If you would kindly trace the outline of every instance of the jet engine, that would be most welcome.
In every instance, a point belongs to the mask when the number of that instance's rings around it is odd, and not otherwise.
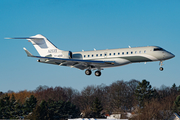
[[[72,52],[70,51],[62,51],[63,57],[63,58],[72,59]]]

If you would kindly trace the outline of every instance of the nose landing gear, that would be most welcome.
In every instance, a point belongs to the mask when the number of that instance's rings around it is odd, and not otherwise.
[[[159,70],[162,71],[163,71],[164,68],[162,67],[163,63],[163,61],[160,61],[159,66],[160,64],[160,66]]]
[[[161,67],[159,69],[160,71],[164,71],[162,70],[165,68]]]

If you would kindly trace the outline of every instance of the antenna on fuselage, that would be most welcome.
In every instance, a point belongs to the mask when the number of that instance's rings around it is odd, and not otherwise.
[[[130,48],[131,48],[131,46],[127,46]]]

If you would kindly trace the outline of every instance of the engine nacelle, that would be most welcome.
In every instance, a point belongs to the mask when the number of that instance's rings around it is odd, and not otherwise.
[[[62,54],[63,54],[63,58],[72,59],[72,52],[70,51],[63,51]]]

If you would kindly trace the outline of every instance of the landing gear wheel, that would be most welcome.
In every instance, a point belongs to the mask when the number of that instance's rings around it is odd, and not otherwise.
[[[87,69],[85,72],[86,75],[91,75],[92,71],[91,73],[91,70]]]
[[[163,67],[160,67],[159,70],[162,71],[163,71]]]
[[[101,72],[100,71],[96,71],[95,74],[97,76],[101,76]]]

